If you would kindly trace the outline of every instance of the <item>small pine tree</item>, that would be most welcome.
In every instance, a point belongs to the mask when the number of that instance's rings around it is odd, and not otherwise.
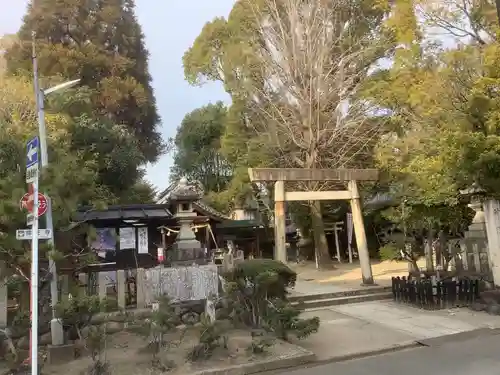
[[[129,329],[130,330],[143,336],[148,340],[147,348],[152,352],[152,363],[153,367],[161,370],[166,371],[174,366],[173,362],[169,361],[161,361],[159,356],[162,350],[167,347],[169,343],[165,338],[166,334],[171,333],[175,328],[181,324],[180,320],[174,308],[168,298],[164,297],[159,300],[157,309],[153,311],[149,318],[130,322]]]
[[[237,265],[232,271],[225,275],[226,285],[226,290],[220,304],[219,317],[229,319],[236,325],[242,325],[253,330],[265,330],[282,339],[288,339],[291,334],[299,338],[304,338],[318,330],[319,318],[305,319],[300,318],[300,311],[287,300],[287,287],[293,285],[296,279],[296,274],[288,267],[279,261],[256,259],[245,261]]]
[[[86,338],[85,339],[85,345],[87,349],[90,353],[92,359],[92,363],[87,370],[87,372],[81,375],[110,375],[111,373],[110,363],[106,360],[105,355],[107,333],[105,323],[101,326],[92,326],[89,330]]]

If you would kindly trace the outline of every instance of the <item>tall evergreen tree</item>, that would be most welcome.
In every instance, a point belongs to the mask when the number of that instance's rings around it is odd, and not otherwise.
[[[19,74],[29,73],[31,69],[31,48],[32,32],[35,31],[41,75],[45,77],[61,76],[67,79],[81,78],[83,86],[88,87],[86,100],[90,105],[86,106],[93,112],[88,114],[97,119],[105,119],[119,125],[125,125],[135,137],[146,160],[155,161],[162,151],[163,145],[157,128],[160,121],[151,84],[151,77],[148,71],[148,54],[144,44],[144,36],[134,13],[135,5],[133,0],[39,0],[31,2],[18,35],[21,40],[6,53],[8,72]]]

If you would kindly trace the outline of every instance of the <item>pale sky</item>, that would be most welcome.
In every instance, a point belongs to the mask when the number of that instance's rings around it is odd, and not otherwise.
[[[141,24],[146,37],[146,45],[150,53],[150,71],[152,78],[159,111],[162,118],[162,133],[165,140],[174,136],[177,127],[181,122],[185,114],[202,105],[220,100],[229,101],[228,97],[220,84],[209,84],[199,88],[189,86],[184,80],[182,62],[182,57],[185,51],[190,47],[205,23],[217,16],[227,16],[235,0],[218,0],[214,1],[200,0],[136,0],[136,13]],[[15,33],[19,28],[29,0],[0,0],[0,35],[8,33]],[[147,178],[160,189],[167,188],[169,171],[172,162],[172,155],[164,155],[157,164],[148,167]]]

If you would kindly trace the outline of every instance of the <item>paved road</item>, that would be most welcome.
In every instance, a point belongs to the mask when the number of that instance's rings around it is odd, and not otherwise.
[[[449,342],[429,347],[424,347],[367,358],[345,362],[328,364],[310,368],[305,368],[292,371],[286,371],[287,375],[330,375],[334,374],[343,375],[464,375],[485,375],[500,374],[500,334],[492,336],[482,336],[477,338],[461,341]]]

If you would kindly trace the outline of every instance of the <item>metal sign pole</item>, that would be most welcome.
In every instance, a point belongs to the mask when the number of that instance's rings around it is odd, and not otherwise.
[[[38,251],[39,229],[39,177],[38,172],[39,164],[39,138],[35,137],[27,143],[26,158],[26,182],[33,187],[29,190],[33,196],[33,206],[31,207],[33,219],[32,222],[31,265],[30,292],[30,306],[31,322],[30,341],[31,363],[31,375],[38,375],[38,284],[39,275],[38,268],[38,262],[39,256]]]
[[[33,184],[34,203],[33,208],[34,215],[32,229],[31,265],[31,296],[30,300],[31,306],[31,341],[30,345],[31,349],[31,375],[38,375],[38,281],[39,277],[38,266],[38,229],[39,225],[38,214],[38,177]]]

